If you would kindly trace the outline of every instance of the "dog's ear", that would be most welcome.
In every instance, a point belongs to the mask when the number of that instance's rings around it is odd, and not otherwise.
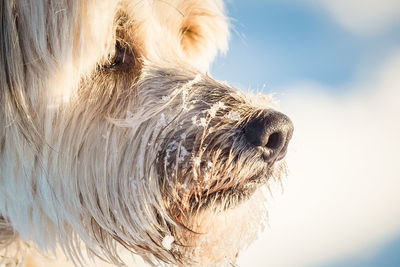
[[[194,0],[192,1],[183,1],[182,4],[183,5],[182,10],[184,16],[180,28],[180,37],[182,49],[190,61],[196,62],[200,65],[200,69],[207,69],[209,65],[219,51],[223,53],[227,51],[228,45],[229,31],[228,22],[224,12],[224,6],[221,1],[203,0]]]
[[[0,48],[0,82],[1,86],[0,97],[1,116],[0,123],[10,125],[17,135],[22,135],[32,148],[37,150],[42,140],[43,134],[41,119],[43,108],[47,107],[45,99],[49,94],[49,81],[57,69],[61,69],[59,63],[65,56],[65,44],[71,44],[72,36],[70,29],[74,6],[62,1],[57,2],[41,0],[27,2],[10,0],[0,2],[0,18],[1,22],[0,33],[1,37]]]
[[[228,46],[229,30],[229,25],[228,20],[225,14],[224,6],[222,0],[176,0],[172,1],[132,1],[124,2],[124,8],[132,19],[134,26],[134,40],[144,58],[148,59],[151,62],[164,63],[167,65],[184,63],[197,69],[203,72],[207,71],[211,62],[219,52],[225,52]]]
[[[0,47],[0,82],[1,86],[0,97],[0,106],[1,110],[0,117],[0,124],[2,128],[6,123],[18,129],[16,132],[20,134],[31,144],[37,144],[39,134],[34,122],[36,114],[32,112],[32,103],[38,92],[35,91],[43,79],[38,78],[39,72],[41,72],[49,67],[43,59],[48,51],[43,47],[43,43],[47,46],[45,32],[40,29],[43,25],[40,16],[43,11],[43,3],[38,3],[34,5],[30,6],[29,2],[22,4],[25,8],[21,8],[21,4],[14,1],[0,1],[0,18],[1,22],[0,33],[1,38]]]
[[[107,50],[107,40],[112,40],[112,23],[114,16],[114,6],[102,1],[74,1],[64,0],[52,1],[46,0],[24,1],[6,0],[8,1],[0,1],[0,34],[1,38],[0,45],[0,124],[9,124],[18,129],[16,132],[23,135],[28,142],[33,145],[39,144],[43,135],[43,124],[41,120],[49,104],[53,105],[56,98],[68,96],[83,75],[95,68],[99,59],[105,55]],[[91,24],[87,21],[97,21]],[[96,12],[101,14],[101,19]]]

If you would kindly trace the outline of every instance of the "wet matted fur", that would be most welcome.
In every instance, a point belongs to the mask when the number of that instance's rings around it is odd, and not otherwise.
[[[215,81],[206,72],[216,53],[227,49],[228,25],[222,2],[210,0],[131,1],[1,0],[0,85],[0,255],[2,262],[14,265],[25,264],[27,255],[34,250],[42,253],[57,252],[76,264],[86,265],[88,256],[95,256],[116,265],[130,264],[122,255],[129,253],[138,254],[150,264],[203,265],[232,264],[241,249],[249,244],[262,226],[266,212],[260,187],[278,179],[284,170],[284,161],[268,163],[263,160],[263,151],[249,144],[242,131],[252,119],[262,116],[270,110],[268,98],[259,101],[241,93],[227,84]]]

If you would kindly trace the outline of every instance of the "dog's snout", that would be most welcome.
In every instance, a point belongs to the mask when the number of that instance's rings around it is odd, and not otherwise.
[[[264,153],[263,154],[264,159],[268,162],[273,162],[281,159],[285,156],[288,145],[293,133],[293,125],[290,119],[285,115],[276,111],[265,111],[262,115],[250,120],[248,124],[244,128],[245,138],[250,145],[263,148]]]

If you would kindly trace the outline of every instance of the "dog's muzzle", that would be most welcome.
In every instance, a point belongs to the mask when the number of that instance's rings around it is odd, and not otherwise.
[[[261,115],[254,118],[244,127],[244,134],[246,139],[250,145],[256,147],[262,151],[262,156],[265,162],[270,163],[283,159],[286,154],[288,145],[293,133],[293,125],[290,119],[285,115],[276,111],[265,110]]]

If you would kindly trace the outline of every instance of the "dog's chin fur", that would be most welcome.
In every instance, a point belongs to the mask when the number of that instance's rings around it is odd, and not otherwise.
[[[184,251],[188,257],[194,260],[192,265],[205,266],[211,266],[214,264],[225,266],[234,265],[239,252],[246,247],[257,238],[259,232],[263,229],[267,214],[266,208],[264,204],[265,196],[263,189],[259,189],[250,196],[247,200],[242,202],[234,207],[227,209],[223,212],[210,210],[208,209],[201,212],[192,218],[193,224],[193,232],[185,232],[184,240],[188,246]]]
[[[12,0],[1,2],[0,89],[0,262],[18,265],[26,261],[49,262],[28,256],[33,250],[42,253],[57,252],[57,262],[67,258],[72,264],[87,266],[87,256],[103,260],[115,265],[130,264],[123,254],[135,254],[152,264],[198,265],[233,264],[240,250],[248,245],[262,227],[266,212],[260,188],[265,184],[278,181],[284,169],[284,162],[266,163],[258,149],[248,145],[243,136],[243,128],[251,119],[261,115],[263,110],[271,108],[271,100],[258,102],[224,83],[215,81],[205,73],[216,54],[227,50],[228,26],[222,2],[218,0],[128,1],[39,0],[26,2]]]

